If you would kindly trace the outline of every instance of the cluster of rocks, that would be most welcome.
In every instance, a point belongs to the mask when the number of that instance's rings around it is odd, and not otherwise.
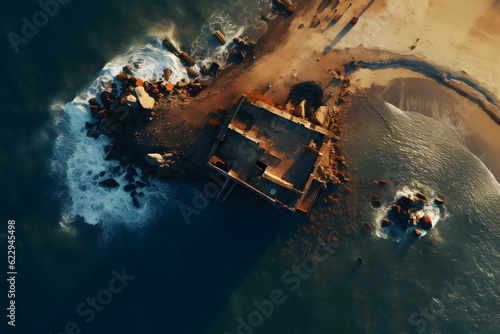
[[[186,177],[186,169],[183,160],[177,156],[175,152],[169,152],[164,154],[156,153],[150,153],[145,156],[145,160],[149,167],[150,167],[149,171],[155,174],[160,179],[167,179],[172,176],[176,175],[180,177]]]
[[[154,109],[155,103],[159,98],[170,95],[182,98],[196,95],[205,88],[200,79],[190,82],[181,82],[174,84],[165,81],[151,83],[132,76],[132,66],[128,65],[123,68],[123,72],[118,75],[113,82],[104,84],[105,90],[99,95],[89,100],[90,108],[93,115],[93,121],[86,123],[87,136],[95,138],[105,135],[113,139],[113,144],[105,147],[106,160],[116,160],[121,163],[112,170],[99,173],[95,178],[100,186],[111,189],[122,187],[117,180],[119,176],[123,175],[128,184],[123,185],[123,190],[129,192],[134,206],[140,209],[141,205],[139,200],[144,194],[141,189],[150,185],[146,171],[139,176],[136,169],[132,164],[134,160],[129,153],[124,143],[126,138],[136,135],[143,125],[150,121],[155,114]],[[161,164],[152,168],[161,175],[179,172],[183,174],[178,162],[173,161],[173,154],[167,154]],[[170,75],[170,69],[164,73]],[[133,64],[138,68],[138,64]]]
[[[405,196],[400,196],[387,212],[387,218],[382,220],[381,225],[384,228],[388,228],[394,226],[404,231],[409,228],[412,228],[412,234],[416,237],[422,236],[422,230],[429,230],[433,227],[433,223],[430,217],[423,212],[424,207],[429,204],[429,198],[425,195],[419,192]],[[433,201],[438,205],[444,205],[444,200],[438,198]],[[379,200],[374,200],[373,202],[377,201],[381,204]]]
[[[156,100],[163,96],[173,95],[194,96],[200,93],[206,85],[202,84],[200,79],[187,83],[181,81],[177,84],[158,82],[152,83],[136,78],[132,75],[132,67],[128,65],[123,68],[123,72],[118,75],[116,81],[107,85],[108,90],[103,91],[99,96],[89,100],[90,108],[94,116],[97,121],[95,123],[87,122],[86,126],[88,136],[96,138],[103,134],[113,138],[118,137],[126,132],[132,131],[140,126],[141,121],[151,120],[150,116],[154,116],[153,108]],[[117,93],[119,89],[121,93]]]
[[[143,189],[144,188],[151,184],[148,180],[147,176],[139,176],[135,167],[131,165],[128,165],[122,162],[122,163],[114,168],[110,172],[102,171],[95,177],[97,181],[99,178],[103,181],[99,181],[99,185],[105,188],[111,189],[120,187],[120,184],[116,181],[115,177],[125,174],[124,178],[127,182],[127,184],[123,186],[123,190],[129,193],[132,199],[132,203],[136,208],[140,208],[141,206],[139,199],[144,196]]]
[[[326,106],[321,106],[315,110],[311,111],[311,115],[309,118],[312,123],[326,128],[328,127],[332,115],[335,111],[334,107],[330,108]],[[307,102],[304,98],[295,108],[290,100],[284,105],[284,110],[292,114],[297,117],[306,118],[306,104]]]
[[[330,143],[329,158],[324,160],[321,166],[318,167],[317,172],[321,180],[328,184],[344,184],[349,182],[349,175],[347,171],[348,166],[345,158],[342,154],[342,150],[340,144],[340,138],[341,130],[338,124],[338,118],[339,114],[335,107],[321,106],[309,114],[311,115],[308,119],[312,123],[328,129],[332,132],[332,143]],[[294,107],[290,100],[284,105],[284,110],[294,115],[294,116],[306,119],[306,100],[302,100],[297,107]]]

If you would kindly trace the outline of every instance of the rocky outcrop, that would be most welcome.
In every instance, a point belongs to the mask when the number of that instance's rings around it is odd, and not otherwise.
[[[391,226],[395,227],[403,231],[409,228],[412,228],[412,234],[418,237],[422,235],[422,231],[431,230],[434,226],[432,220],[424,211],[425,206],[429,204],[429,198],[425,195],[421,193],[416,193],[405,196],[402,196],[396,200],[387,212],[387,218],[383,220],[381,226],[384,228]]]

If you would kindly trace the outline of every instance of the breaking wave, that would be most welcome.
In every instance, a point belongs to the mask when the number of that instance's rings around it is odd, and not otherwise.
[[[95,225],[100,223],[104,225],[121,223],[131,227],[141,226],[151,220],[161,206],[173,201],[171,199],[174,186],[155,180],[150,180],[151,185],[141,189],[140,208],[135,207],[129,192],[124,191],[123,187],[130,182],[125,179],[127,166],[121,166],[119,162],[105,160],[107,147],[111,144],[111,139],[102,135],[97,139],[86,136],[85,122],[91,122],[92,116],[88,103],[89,99],[98,95],[105,89],[105,85],[113,80],[126,64],[139,64],[132,68],[133,75],[144,80],[155,82],[163,79],[163,69],[168,66],[171,70],[171,82],[177,82],[189,78],[186,69],[175,55],[165,49],[161,42],[165,36],[154,38],[148,37],[151,42],[141,46],[134,46],[108,63],[88,86],[70,102],[64,105],[59,102],[53,105],[53,122],[58,135],[55,141],[50,167],[59,189],[58,193],[61,204],[61,215],[68,224],[80,218],[89,224]],[[232,45],[232,39],[243,35],[255,38],[265,33],[266,25],[256,16],[263,10],[270,12],[271,2],[262,0],[249,5],[242,10],[232,8],[237,15],[232,15],[230,11],[221,11],[212,15],[188,50],[201,65],[207,65],[216,60],[225,68],[227,56]],[[224,33],[228,41],[225,46],[218,46],[213,38],[213,31],[218,29]],[[112,189],[103,188],[98,183],[112,176],[119,183],[119,187]],[[142,176],[142,171],[133,165],[137,173],[135,180]],[[170,40],[179,45],[171,35]]]

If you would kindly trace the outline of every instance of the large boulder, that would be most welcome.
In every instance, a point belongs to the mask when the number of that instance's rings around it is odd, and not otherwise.
[[[315,124],[326,127],[329,120],[328,113],[328,107],[326,106],[320,106],[312,116],[311,121]]]
[[[434,203],[438,205],[442,205],[441,206],[445,204],[445,201],[444,200],[440,198],[436,198],[435,200],[434,198]]]
[[[431,218],[427,215],[425,215],[419,220],[419,224],[422,229],[427,230],[431,229],[433,226]]]
[[[303,100],[295,109],[293,112],[294,117],[295,116],[304,118],[305,117],[306,101],[307,100]]]
[[[155,100],[151,97],[149,95],[145,90],[144,87],[136,87],[135,89],[135,93],[139,101],[139,102],[143,108],[149,110],[153,108],[154,106]]]
[[[160,154],[156,153],[150,153],[145,156],[145,159],[148,164],[153,167],[156,167],[164,164],[165,162],[163,158]]]

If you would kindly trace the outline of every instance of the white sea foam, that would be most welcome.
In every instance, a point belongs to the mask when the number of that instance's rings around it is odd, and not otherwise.
[[[141,208],[134,207],[130,194],[122,189],[126,184],[124,168],[120,168],[119,176],[109,173],[119,165],[118,161],[105,161],[105,147],[111,144],[111,140],[103,135],[95,139],[86,136],[85,123],[91,121],[92,117],[88,103],[89,99],[99,95],[110,81],[122,71],[124,65],[137,63],[141,66],[131,66],[134,76],[152,82],[163,80],[163,71],[167,66],[171,71],[171,82],[177,82],[189,78],[186,69],[178,58],[163,47],[159,34],[156,40],[144,46],[134,46],[108,63],[86,89],[79,94],[73,101],[64,105],[58,102],[53,106],[54,110],[63,110],[54,116],[54,125],[59,133],[54,146],[54,152],[51,162],[51,170],[60,187],[61,213],[65,221],[64,226],[81,217],[86,223],[94,225],[100,223],[105,226],[121,223],[131,227],[141,226],[151,219],[159,205],[169,203],[171,186],[159,181],[152,180],[152,185],[141,190],[145,195],[139,198]],[[241,35],[245,29],[243,24],[233,21],[224,14],[219,13],[212,16],[204,27],[199,37],[191,46],[191,51],[198,64],[209,66],[212,61],[218,61],[224,68],[230,48],[234,45],[232,39]],[[214,45],[212,33],[217,29],[223,30],[229,43],[223,46]],[[121,185],[117,188],[113,189],[102,188],[98,183],[112,176]],[[254,21],[249,20],[247,29],[261,31],[262,27],[256,25]],[[107,171],[105,176],[98,176],[101,171]],[[271,6],[265,2],[259,6]],[[200,71],[199,66],[195,65],[195,70]],[[140,177],[142,171],[137,170]],[[176,41],[170,38],[177,45]]]
[[[120,169],[119,175],[112,175],[108,173],[120,164],[116,161],[105,161],[105,147],[111,144],[111,139],[101,135],[97,140],[86,136],[85,123],[91,121],[92,116],[88,104],[89,99],[99,94],[102,90],[102,83],[112,80],[114,76],[120,73],[124,65],[140,61],[142,67],[133,69],[135,75],[146,80],[154,81],[159,80],[164,68],[168,66],[173,69],[172,79],[177,81],[187,76],[183,67],[179,60],[160,46],[159,42],[157,46],[149,44],[142,48],[133,47],[123,55],[117,57],[107,64],[91,84],[71,102],[64,105],[62,116],[54,118],[59,134],[55,142],[53,158],[51,162],[51,168],[57,180],[62,185],[62,214],[72,221],[81,216],[89,224],[98,224],[123,223],[129,226],[139,226],[147,222],[155,214],[155,206],[153,202],[160,202],[164,203],[168,200],[169,187],[161,182],[153,181],[153,185],[140,190],[145,194],[139,200],[141,204],[140,208],[134,207],[130,194],[122,190],[126,183],[124,169]],[[99,182],[113,176],[120,185],[118,189],[107,189],[100,186]],[[106,175],[102,177],[98,176],[101,171],[106,171]],[[142,171],[138,170],[139,176]]]
[[[429,216],[433,224],[432,230],[434,229],[439,221],[447,217],[447,213],[442,211],[434,202],[434,200],[437,196],[433,190],[426,187],[411,185],[413,186],[405,186],[402,188],[397,190],[395,195],[392,203],[396,202],[399,198],[420,192],[428,195],[429,199],[428,204],[424,206],[423,210],[422,210],[425,215]],[[376,212],[374,225],[376,226],[376,234],[378,237],[390,239],[399,242],[405,241],[416,227],[410,227],[403,231],[399,231],[399,227],[395,226],[394,227],[395,221],[391,227],[383,228],[381,226],[381,220],[387,218],[387,213],[391,206],[378,208]],[[421,230],[423,238],[430,231]]]

